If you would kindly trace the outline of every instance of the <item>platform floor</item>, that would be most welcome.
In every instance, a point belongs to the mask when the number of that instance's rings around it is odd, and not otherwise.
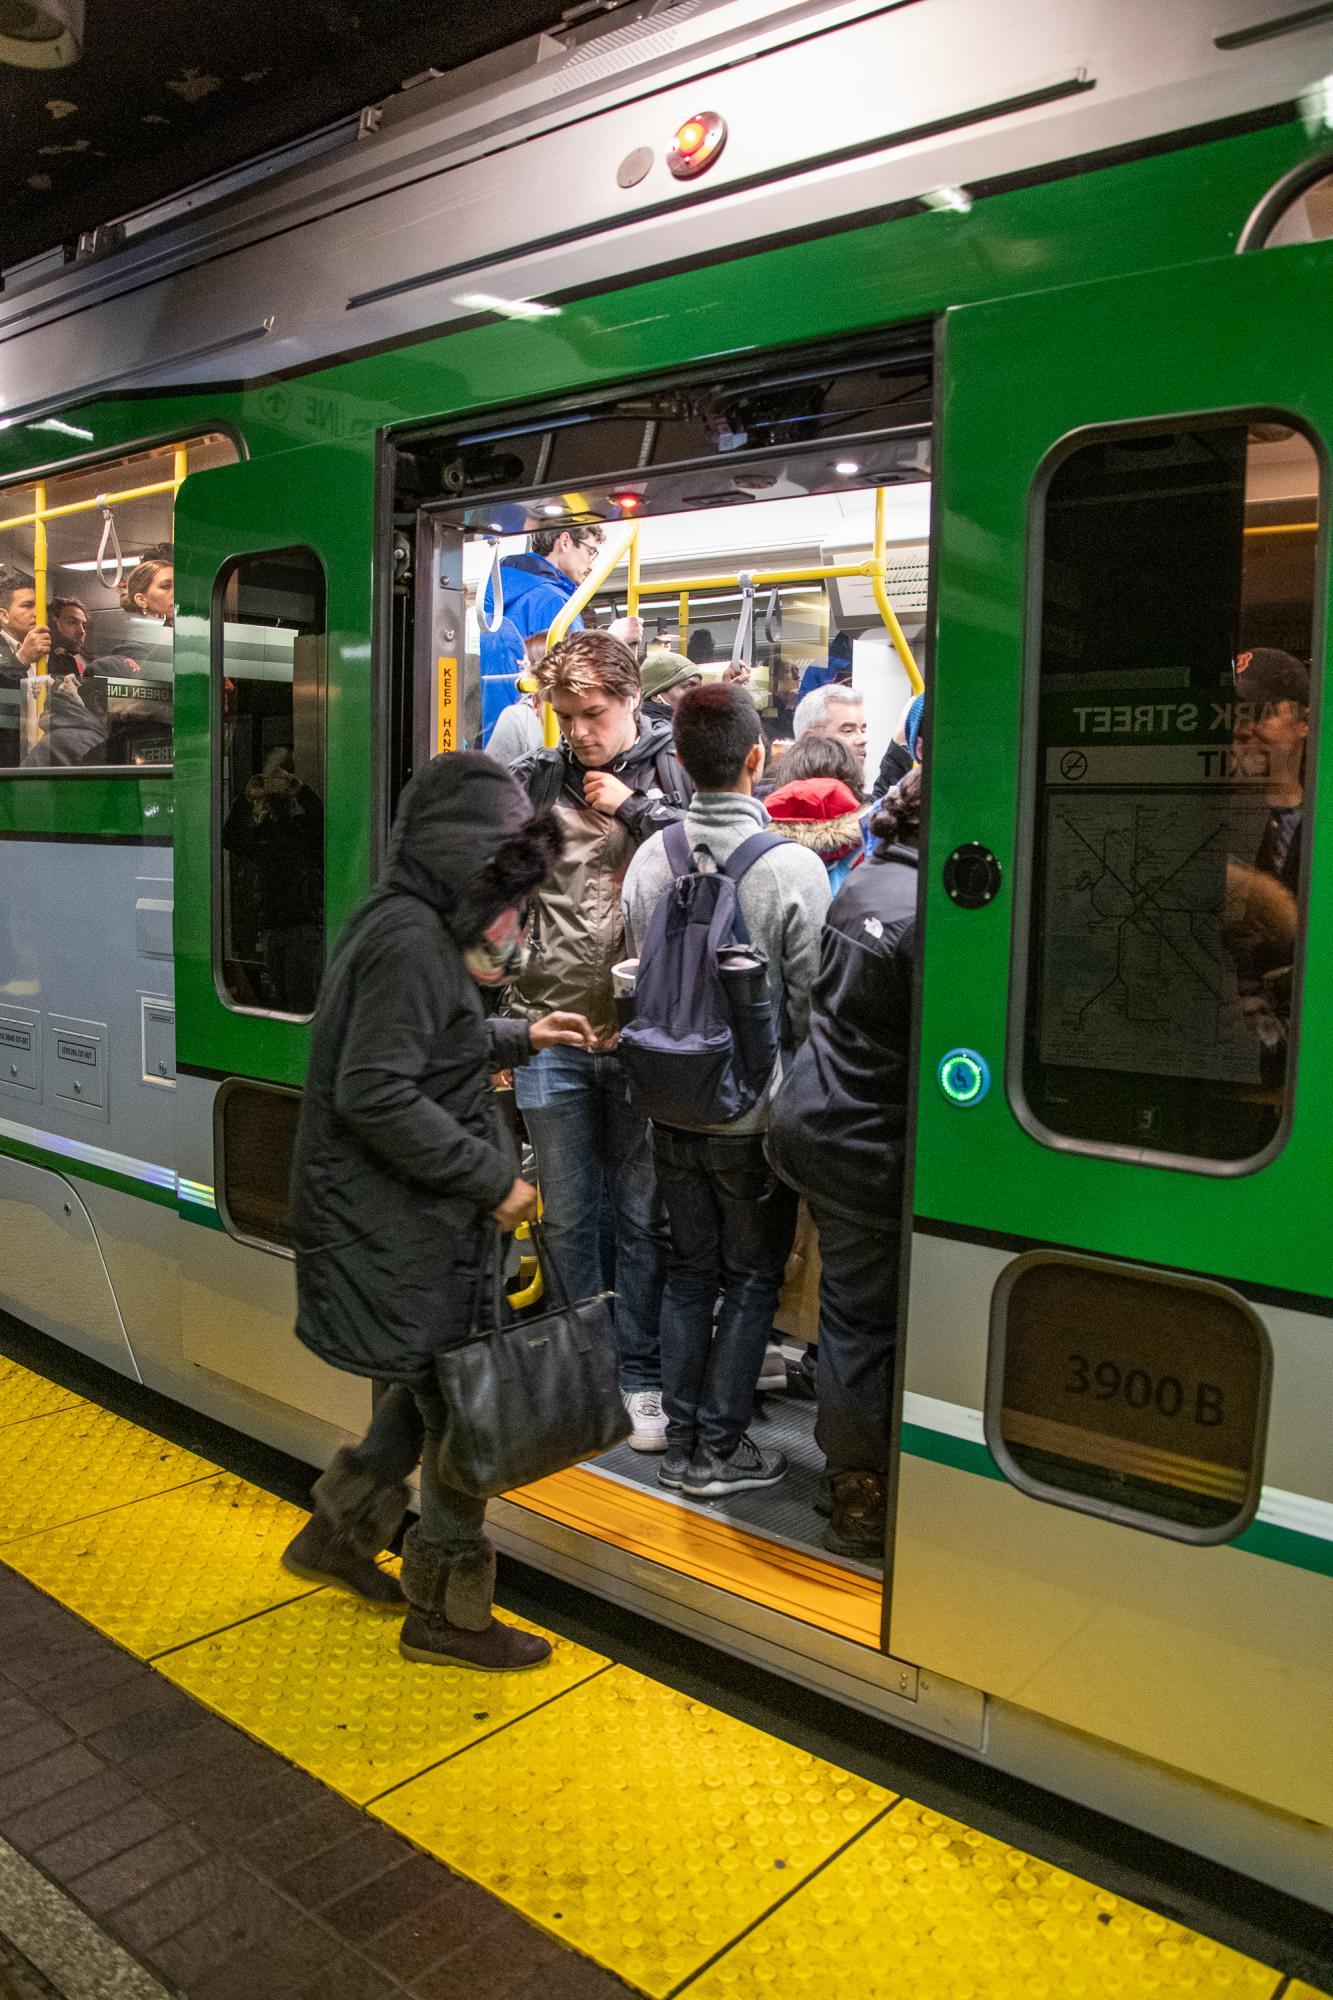
[[[656,2000],[810,1995],[818,2000],[1137,2000],[1137,1995],[1321,2000],[1286,1964],[1267,1963],[750,1724],[556,1631],[549,1665],[506,1681],[402,1662],[393,1619],[285,1575],[277,1556],[302,1515],[289,1501],[0,1354],[0,1836],[169,1990],[196,2000],[594,2000],[633,1989]]]

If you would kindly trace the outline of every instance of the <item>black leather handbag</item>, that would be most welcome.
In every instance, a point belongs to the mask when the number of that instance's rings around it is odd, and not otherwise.
[[[631,1425],[621,1394],[609,1294],[576,1303],[571,1301],[537,1224],[531,1233],[551,1311],[507,1325],[502,1323],[500,1242],[493,1236],[474,1307],[471,1339],[436,1355],[436,1378],[446,1413],[436,1467],[443,1482],[476,1497],[489,1498],[543,1478],[615,1446],[628,1436]],[[489,1291],[491,1329],[483,1333],[480,1320]]]

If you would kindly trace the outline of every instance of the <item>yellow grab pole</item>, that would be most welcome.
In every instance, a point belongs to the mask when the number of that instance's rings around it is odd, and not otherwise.
[[[175,448],[173,458],[173,488],[178,489],[188,474],[188,446],[180,445]]]
[[[877,607],[899,659],[907,675],[915,695],[924,692],[924,682],[895,612],[888,598],[885,507],[886,491],[881,485],[875,491],[874,534],[874,552],[872,572],[872,585]]]
[[[636,523],[629,551],[627,590],[627,612],[630,617],[637,616],[640,592],[640,554],[639,541]]]
[[[873,574],[873,561],[856,563],[799,567],[780,570],[749,572],[755,587],[843,578],[868,577]],[[692,594],[737,588],[739,580],[738,574],[723,576],[653,579],[641,587],[643,594],[654,600],[677,593]]]
[[[114,505],[130,500],[174,492],[177,481],[167,480],[121,491],[101,494],[96,497],[39,510],[46,521],[100,508],[103,503]],[[0,520],[0,531],[36,524],[38,517],[36,511],[21,516]]]
[[[39,627],[47,622],[48,547],[45,515],[46,503],[46,484],[38,481],[34,488],[34,545],[33,564],[36,607],[36,623]],[[35,692],[37,719],[43,714],[46,689],[40,684]],[[46,676],[48,669],[48,658],[44,656],[35,663],[34,671],[39,678]]]
[[[46,624],[48,556],[46,521],[46,484],[40,481],[34,487],[35,511],[33,516],[34,538],[34,584],[36,600],[36,621],[38,625]],[[38,666],[38,672],[45,672],[46,664],[44,659]]]
[[[690,594],[686,589],[679,592],[678,625],[679,652],[686,653],[689,630],[689,602]]]
[[[638,522],[630,526],[626,535],[619,544],[605,548],[586,578],[560,609],[547,632],[547,651],[555,648],[565,636],[573,622],[624,557],[632,550],[637,550]],[[553,708],[548,701],[543,706],[543,730],[545,747],[552,747],[559,741],[559,729]]]

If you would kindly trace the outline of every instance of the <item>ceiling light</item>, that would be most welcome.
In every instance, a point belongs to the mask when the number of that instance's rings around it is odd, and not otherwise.
[[[97,571],[99,565],[96,559],[62,562],[54,566],[65,572],[82,572],[91,573]],[[122,551],[123,563],[126,571],[138,562],[139,557],[129,550]]]
[[[843,477],[851,477],[857,475],[861,469],[859,463],[848,459],[837,461],[834,468],[836,474]]]
[[[472,292],[455,296],[454,303],[470,310],[489,312],[508,319],[532,321],[561,315],[561,307],[537,301],[524,299],[514,300],[483,292]]]
[[[0,12],[0,61],[16,67],[32,70],[65,69],[78,60],[82,48],[84,0],[7,0]]]
[[[542,505],[542,513],[549,517],[558,517],[563,515],[565,510],[562,504],[553,502]]]

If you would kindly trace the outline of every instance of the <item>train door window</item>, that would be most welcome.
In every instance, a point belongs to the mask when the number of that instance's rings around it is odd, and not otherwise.
[[[1026,981],[1014,980],[1024,1015],[1016,1099],[1042,1138],[1128,1158],[1233,1172],[1261,1164],[1280,1143],[1291,1098],[1304,925],[1303,875],[1310,844],[1322,505],[1321,460],[1295,423],[1267,416],[1118,431],[1063,450],[1038,483],[1039,572],[1033,592],[1035,636]]]
[[[172,540],[175,493],[185,476],[236,460],[237,449],[226,435],[206,435],[75,468],[9,488],[0,499],[0,775],[171,767],[172,757],[174,578]]]
[[[1217,1284],[1076,1255],[1039,1251],[1018,1258],[1003,1273],[994,1293],[985,1423],[987,1443],[1005,1474],[1020,1489],[1040,1498],[1196,1543],[1225,1542],[1243,1531],[1253,1516],[1261,1489],[1271,1366],[1268,1336],[1253,1309],[1237,1293]]]
[[[218,579],[214,613],[214,656],[217,697],[218,892],[216,902],[218,977],[224,999],[239,1008],[300,1018],[312,1015],[324,957],[325,576],[318,558],[306,549],[247,555],[231,563]]]
[[[1285,182],[1261,205],[1242,239],[1242,247],[1274,248],[1326,240],[1333,236],[1333,171],[1325,171],[1313,180],[1303,175],[1303,183],[1293,192],[1283,192],[1290,184]]]
[[[290,1201],[291,1168],[301,1099],[299,1092],[230,1078],[219,1090],[215,1102],[216,1185],[220,1215],[230,1234],[269,1249],[288,1251],[294,1247]]]

